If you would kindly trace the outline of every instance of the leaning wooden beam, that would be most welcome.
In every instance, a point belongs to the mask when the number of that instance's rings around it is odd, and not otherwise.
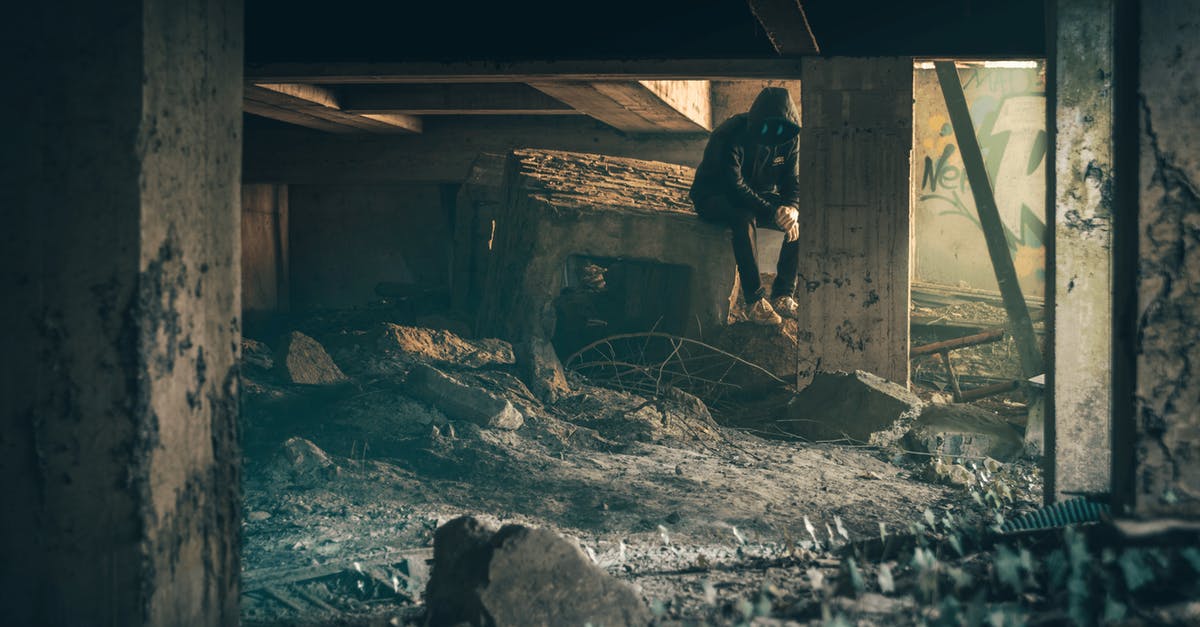
[[[290,123],[326,131],[348,133],[360,132],[377,133],[420,133],[422,128],[420,117],[394,114],[381,114],[361,115],[345,112],[340,107],[337,96],[332,90],[321,86],[291,83],[263,83],[245,86],[244,107],[247,112]]]
[[[1021,362],[1022,372],[1027,379],[1044,372],[1042,357],[1027,305],[1021,290],[981,151],[956,67],[953,61],[937,61],[934,66],[943,92],[954,133],[975,202],[980,222]]]
[[[540,91],[522,83],[462,83],[417,85],[405,84],[371,85],[343,85],[338,91],[342,111],[363,114],[397,113],[419,115],[579,115],[572,107]]]
[[[472,61],[468,62],[323,63],[279,63],[246,65],[244,78],[250,83],[307,83],[330,84],[530,82],[557,80],[593,81],[608,80],[674,80],[697,79],[722,80],[756,79],[799,80],[801,69],[799,59],[768,59],[599,60],[503,62]]]
[[[775,50],[780,54],[788,56],[819,54],[819,47],[799,0],[749,0],[750,8],[764,29]]]
[[[530,82],[531,86],[610,126],[622,131],[638,133],[659,133],[664,132],[695,133],[711,130],[710,92],[708,80],[688,81],[556,81]]]

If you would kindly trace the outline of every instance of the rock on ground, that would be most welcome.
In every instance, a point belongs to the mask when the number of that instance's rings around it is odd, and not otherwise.
[[[410,372],[408,382],[410,395],[427,403],[438,409],[450,419],[471,422],[482,427],[513,430],[522,427],[525,418],[509,401],[479,387],[467,385],[455,378],[427,365],[418,365]]]
[[[857,371],[853,373],[835,372],[820,372],[815,375],[811,384],[795,396],[789,403],[786,411],[787,420],[777,423],[779,427],[791,434],[810,440],[834,440],[846,437],[854,440],[882,446],[896,443],[907,433],[925,405],[917,396],[902,386],[867,372]]]
[[[613,578],[593,564],[577,545],[549,530],[509,524],[498,531],[472,517],[459,517],[440,527],[434,535],[434,567],[425,593],[429,625],[455,625],[459,624],[507,626],[564,625],[603,625],[610,627],[648,624],[652,616],[637,592],[629,585]]]
[[[903,440],[906,448],[927,453],[957,457],[991,458],[1004,462],[1012,461],[1022,454],[1024,446],[1022,434],[1001,417],[981,408],[965,404],[928,405]]]
[[[268,346],[261,342],[248,338],[242,337],[242,360],[243,364],[264,370],[271,370],[274,366],[274,359]]]
[[[269,470],[269,474],[276,480],[286,482],[316,482],[333,478],[339,474],[340,470],[326,452],[309,440],[299,437],[291,437],[282,444]]]
[[[293,331],[287,342],[282,360],[289,380],[293,383],[305,385],[328,385],[342,383],[348,380],[346,376],[334,362],[321,344],[312,338],[298,331]]]
[[[447,330],[406,326],[384,322],[380,330],[378,342],[379,348],[402,359],[422,363],[445,364],[475,368],[494,366],[511,365],[515,363],[513,349],[508,343],[498,339],[467,340]]]

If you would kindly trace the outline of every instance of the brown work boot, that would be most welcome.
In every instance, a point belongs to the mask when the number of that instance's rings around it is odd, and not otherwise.
[[[781,317],[795,319],[798,317],[798,304],[796,300],[790,296],[785,296],[776,297],[772,303],[774,311]]]
[[[782,323],[782,319],[775,311],[769,302],[765,298],[761,298],[750,307],[748,313],[748,319],[755,324],[770,326],[778,325]]]

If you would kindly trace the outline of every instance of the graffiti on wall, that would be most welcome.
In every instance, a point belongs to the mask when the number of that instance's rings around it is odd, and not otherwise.
[[[1022,289],[1027,295],[1042,296],[1045,279],[1045,187],[1046,147],[1044,75],[1041,63],[960,65],[959,73]],[[915,208],[916,276],[918,280],[995,291],[996,283],[971,191],[933,66],[918,64],[914,71],[914,151],[912,184]]]

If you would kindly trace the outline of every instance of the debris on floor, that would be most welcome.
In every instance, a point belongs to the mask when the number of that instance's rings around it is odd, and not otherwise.
[[[966,404],[939,404],[926,407],[911,429],[904,437],[904,444],[906,448],[934,455],[980,459],[991,458],[1004,462],[1010,462],[1023,453],[1024,443],[1022,434],[1009,423],[992,412]]]
[[[427,562],[439,528],[459,516],[474,516],[527,529],[492,545],[494,555],[482,567],[504,571],[474,593],[495,621],[554,608],[512,605],[525,588],[561,572],[588,572],[590,595],[619,583],[621,604],[632,622],[742,624],[755,616],[804,621],[820,619],[823,612],[888,620],[914,612],[911,596],[838,596],[834,590],[854,590],[846,565],[832,552],[851,543],[903,530],[928,509],[986,523],[995,511],[1026,513],[1041,485],[1024,463],[970,467],[970,459],[905,454],[898,443],[920,412],[922,401],[871,375],[818,373],[811,393],[737,354],[707,343],[663,334],[642,334],[605,342],[564,363],[562,393],[546,396],[531,389],[520,351],[502,342],[366,319],[358,326],[310,325],[312,345],[330,347],[330,363],[348,378],[341,386],[297,384],[282,368],[259,361],[244,368],[245,509],[243,562],[246,580],[243,619],[247,625],[318,623],[336,618],[341,624],[423,624],[427,619]],[[787,419],[787,402],[806,393],[826,398],[826,420],[843,411],[839,429],[874,445],[761,438],[739,421],[739,408],[782,402],[774,419]],[[965,474],[957,484],[928,474],[935,464],[957,468]],[[540,571],[525,553],[554,561]],[[498,562],[497,546],[514,552]],[[444,589],[447,594],[472,594],[470,589]],[[584,592],[563,582],[573,596]],[[603,624],[622,624],[611,614]]]
[[[298,331],[293,331],[286,344],[281,360],[291,383],[306,385],[331,385],[345,382],[347,378],[330,357],[322,345],[312,338]]]
[[[426,589],[427,623],[432,626],[465,624],[474,626],[517,627],[528,625],[604,625],[614,627],[647,625],[651,618],[649,610],[635,587],[614,578],[599,568],[577,544],[549,530],[509,524],[497,530],[473,517],[465,516],[450,521],[438,528],[434,535],[432,576]]]

